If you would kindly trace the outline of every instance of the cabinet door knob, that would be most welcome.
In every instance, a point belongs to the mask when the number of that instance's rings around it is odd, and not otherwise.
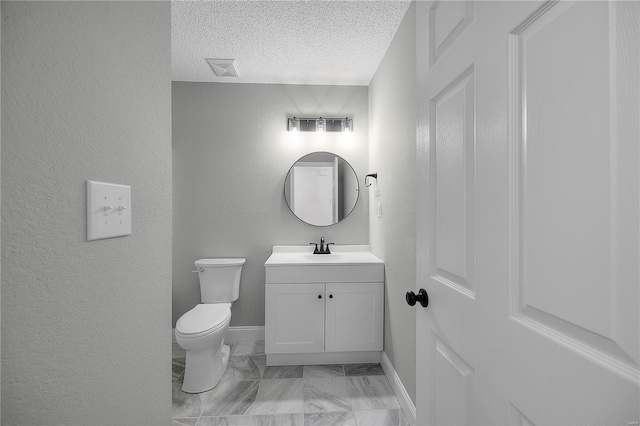
[[[406,301],[410,306],[414,306],[418,301],[423,307],[427,307],[429,303],[429,299],[426,290],[420,289],[417,296],[413,291],[406,292]]]
[[[331,294],[330,293],[329,298],[333,298],[333,295]]]
[[[318,295],[318,299],[321,299],[322,297],[322,295]]]

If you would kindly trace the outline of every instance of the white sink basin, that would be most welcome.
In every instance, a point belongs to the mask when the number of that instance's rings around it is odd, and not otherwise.
[[[368,245],[353,245],[337,246],[331,245],[331,254],[313,254],[314,246],[274,246],[272,254],[265,263],[265,266],[315,265],[354,265],[377,264],[383,264],[383,261],[371,253]]]

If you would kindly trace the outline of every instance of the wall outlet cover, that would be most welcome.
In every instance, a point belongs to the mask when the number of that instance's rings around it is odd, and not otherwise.
[[[87,241],[130,235],[132,232],[132,225],[131,188],[130,186],[99,182],[87,180]]]

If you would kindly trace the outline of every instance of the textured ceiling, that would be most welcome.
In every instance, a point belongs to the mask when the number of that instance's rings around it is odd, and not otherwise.
[[[380,1],[249,1],[214,0],[210,1],[172,1],[172,72],[174,81],[354,85],[368,85],[372,78],[409,6],[409,1],[394,0]],[[236,59],[235,65],[239,78],[216,77],[204,58]]]

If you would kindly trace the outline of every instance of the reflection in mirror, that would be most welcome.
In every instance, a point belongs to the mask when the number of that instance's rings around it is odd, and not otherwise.
[[[301,220],[309,224],[317,226],[326,226],[338,223],[349,215],[357,203],[359,192],[359,185],[356,173],[348,162],[336,155],[328,152],[315,152],[304,156],[294,163],[290,169],[285,179],[284,192],[285,199],[292,212]]]

